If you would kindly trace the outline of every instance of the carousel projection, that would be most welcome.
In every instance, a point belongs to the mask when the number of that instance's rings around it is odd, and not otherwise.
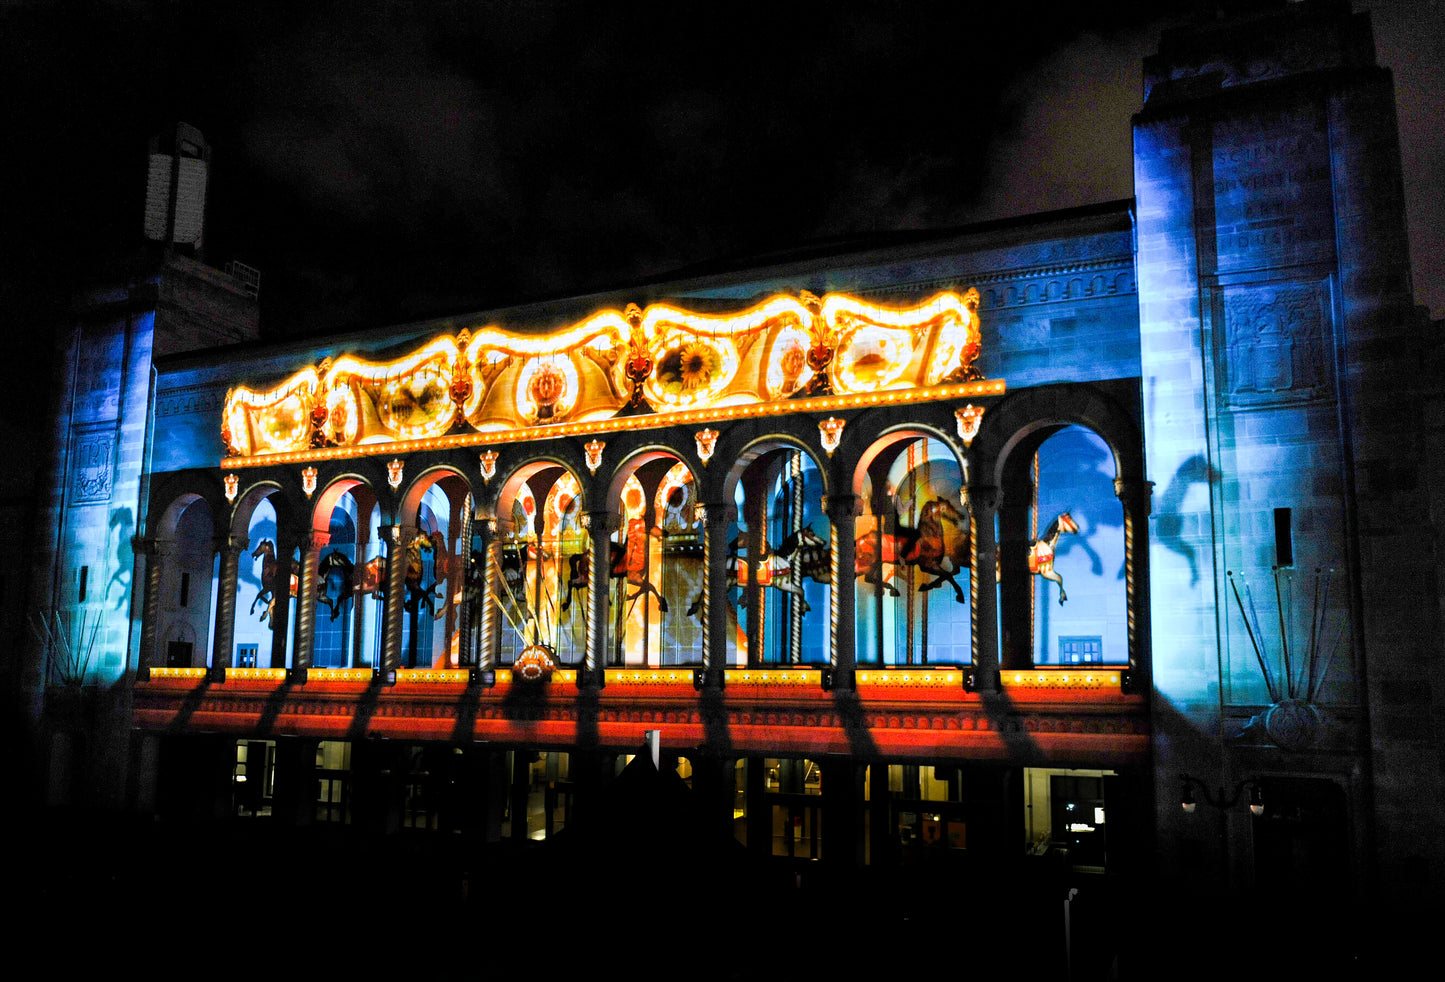
[[[1097,434],[1079,425],[1061,428],[1039,444],[1030,468],[1031,499],[1028,510],[1028,533],[1018,547],[1026,552],[1026,563],[1014,568],[1029,579],[1031,620],[1016,629],[1032,636],[1033,661],[1037,664],[1122,663],[1128,658],[1123,522],[1122,509],[1114,487],[1115,470],[1112,452]],[[1041,517],[1054,516],[1039,535]]]
[[[829,543],[830,527],[821,509],[822,477],[814,457],[791,446],[775,444],[740,466],[735,492],[738,520],[731,529],[726,563],[729,633],[734,645],[730,664],[808,664],[826,660],[832,574]]]
[[[970,590],[958,578],[970,572],[970,518],[959,506],[963,500],[963,472],[957,460],[943,442],[930,438],[897,439],[880,447],[870,466],[864,489],[869,511],[860,519],[854,547],[859,663],[898,665],[963,663],[970,659],[967,604]],[[936,592],[946,586],[952,587],[952,593]]]
[[[505,531],[491,547],[499,575],[487,600],[501,612],[499,662],[512,665],[516,677],[535,681],[549,676],[556,664],[579,664],[585,655],[589,537],[580,520],[580,486],[573,474],[555,466],[544,466],[510,483],[498,510],[507,517]],[[485,580],[480,556],[474,556],[470,584],[464,588],[485,596]]]
[[[725,419],[747,414],[749,406],[768,405],[771,411],[836,410],[895,401],[920,401],[1003,392],[1003,383],[984,381],[974,364],[981,351],[977,292],[943,293],[910,308],[882,307],[841,295],[776,296],[748,310],[726,315],[692,313],[664,304],[602,311],[578,324],[546,335],[483,327],[437,338],[394,362],[373,362],[350,355],[306,367],[270,390],[236,386],[228,393],[223,414],[222,442],[236,467],[278,456],[324,459],[351,448],[374,452],[399,443],[424,448],[488,442],[487,436],[531,428],[579,435],[619,428],[609,420],[655,415]]]

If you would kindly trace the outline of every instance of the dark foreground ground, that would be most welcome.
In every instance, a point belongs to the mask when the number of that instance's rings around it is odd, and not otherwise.
[[[817,867],[752,862],[742,851],[607,849],[582,842],[474,847],[460,837],[423,833],[365,837],[346,827],[278,831],[263,820],[181,830],[86,813],[49,813],[14,824],[3,883],[17,913],[7,919],[13,959],[35,950],[51,970],[69,978],[100,972],[154,979],[187,978],[526,978],[666,976],[689,979],[1007,978],[1012,979],[1396,978],[1420,974],[1411,951],[1434,946],[1440,911],[1361,909],[1343,895],[1221,897],[1183,886],[1163,888],[1034,868],[944,867],[836,874]],[[1072,959],[1064,945],[1064,898],[1070,885],[1080,889],[1071,907]]]

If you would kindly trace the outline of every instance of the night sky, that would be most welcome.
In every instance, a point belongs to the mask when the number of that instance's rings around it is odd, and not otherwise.
[[[1197,12],[1199,0],[1078,5],[1071,12],[1051,3],[618,4],[473,3],[406,5],[354,3],[0,3],[0,67],[16,175],[6,182],[5,301],[9,313],[42,312],[90,275],[140,246],[147,139],[179,119],[199,127],[214,149],[205,259],[218,266],[234,258],[260,269],[264,333],[276,338],[612,288],[703,262],[738,261],[768,249],[875,232],[935,228],[1131,196],[1130,115],[1140,106],[1140,61],[1165,27]],[[1356,0],[1374,11],[1380,61],[1396,70],[1418,297],[1445,315],[1440,117],[1445,9],[1430,0]]]

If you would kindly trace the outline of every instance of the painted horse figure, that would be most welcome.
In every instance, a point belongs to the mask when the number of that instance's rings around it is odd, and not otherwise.
[[[924,593],[946,584],[953,586],[956,600],[963,604],[968,598],[954,577],[967,566],[968,542],[964,516],[947,499],[935,498],[922,507],[917,528],[898,523],[893,533],[867,533],[855,539],[855,575],[896,597],[899,592],[884,574],[884,566],[893,566],[894,576],[902,566],[915,566],[935,577],[917,588]],[[963,535],[950,550],[944,525],[944,521],[964,529]]]
[[[260,620],[266,620],[272,614],[274,607],[274,584],[278,568],[278,564],[274,542],[269,539],[262,539],[251,554],[251,558],[262,557],[262,571],[260,577],[261,588],[251,605],[249,613],[254,615],[257,604],[265,604]]]
[[[1079,527],[1066,510],[1057,516],[1046,529],[1042,537],[1031,542],[1029,548],[1028,562],[1030,573],[1058,583],[1060,592],[1059,603],[1064,604],[1067,598],[1062,578],[1054,568],[1055,548],[1060,535],[1065,533],[1074,534],[1079,533]]]
[[[352,597],[354,589],[354,564],[340,551],[329,552],[321,561],[318,570],[318,581],[321,588],[316,599],[317,604],[326,606],[330,611],[330,620],[334,621],[339,617],[344,601]]]
[[[437,612],[435,601],[443,598],[435,589],[444,576],[439,577],[430,586],[422,586],[424,571],[422,552],[445,552],[444,539],[438,531],[426,536],[418,536],[407,546],[404,607],[408,611],[419,611],[419,604],[424,602],[434,618]],[[368,562],[364,582],[375,583],[373,594],[377,600],[384,601],[388,562],[386,557],[378,556]]]
[[[924,505],[920,512],[916,539],[912,549],[904,554],[904,562],[934,576],[932,580],[918,587],[919,592],[931,591],[947,583],[954,588],[956,601],[963,604],[968,600],[954,575],[967,568],[969,548],[967,520],[947,499],[935,498]],[[948,549],[944,526],[945,521],[961,528],[963,535],[952,550]]]
[[[772,550],[764,543],[765,556],[757,565],[756,575],[760,584],[798,597],[803,615],[812,609],[805,599],[801,580],[810,578],[825,585],[831,582],[830,550],[827,543],[806,527],[784,539],[784,545]],[[740,585],[739,570],[749,568],[748,561],[739,558],[740,537],[732,540],[728,545],[728,554],[725,564],[727,588],[729,593]],[[701,615],[702,591],[686,611],[689,616]],[[801,579],[796,583],[792,582],[791,573],[795,565],[799,565]],[[738,600],[738,606],[746,607],[746,593]],[[796,562],[790,558],[796,553],[799,557]]]
[[[659,612],[665,615],[668,611],[668,603],[647,575],[649,548],[649,538],[643,518],[633,518],[628,521],[626,538],[621,547],[621,561],[617,557],[617,552],[609,550],[612,562],[610,578],[625,577],[626,584],[639,589],[624,598],[632,602],[649,592],[657,597]]]
[[[262,539],[251,555],[253,559],[258,556],[262,557],[261,589],[253,600],[249,613],[254,613],[257,605],[263,603],[265,605],[257,620],[267,621],[268,626],[272,626],[275,607],[275,581],[280,568],[276,554],[275,543],[269,539]],[[299,574],[299,564],[293,559],[290,565],[289,590],[291,596],[295,596],[297,581]]]

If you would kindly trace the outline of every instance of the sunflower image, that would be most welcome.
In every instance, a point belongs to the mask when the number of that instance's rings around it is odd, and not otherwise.
[[[716,376],[723,362],[720,353],[712,347],[700,341],[691,341],[683,344],[665,354],[658,365],[657,376],[662,388],[666,391],[675,394],[687,394],[708,386]]]

